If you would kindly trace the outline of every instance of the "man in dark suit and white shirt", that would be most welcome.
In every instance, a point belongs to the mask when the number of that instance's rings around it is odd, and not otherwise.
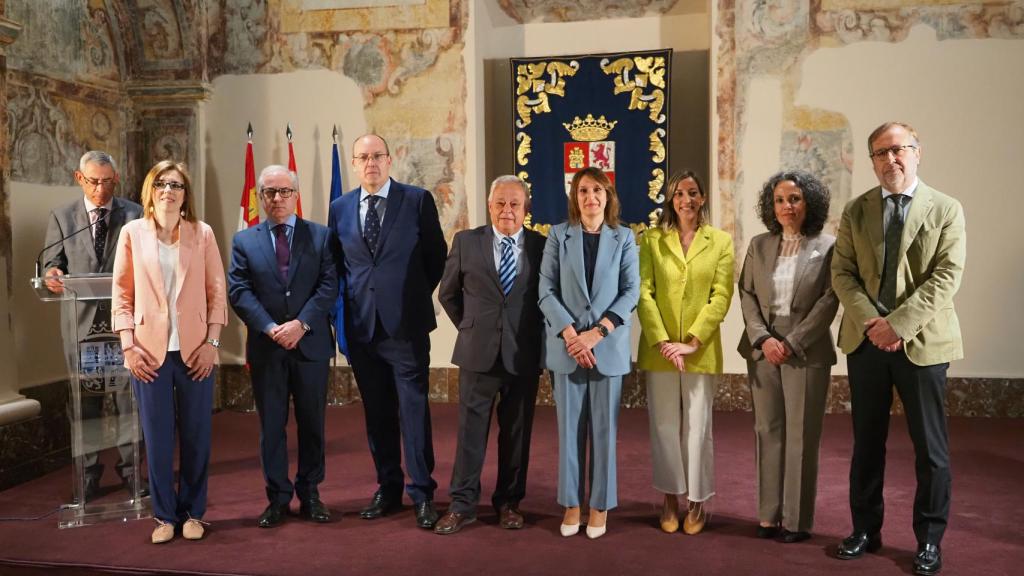
[[[922,149],[915,129],[904,123],[888,122],[875,129],[868,138],[869,152],[879,185],[851,201],[844,209],[834,249],[832,265],[833,288],[844,308],[838,342],[848,359],[854,441],[850,478],[850,502],[854,532],[839,545],[837,557],[849,560],[880,548],[884,510],[883,486],[889,418],[894,386],[904,405],[908,428],[914,446],[917,486],[913,509],[913,528],[919,547],[912,567],[916,574],[929,575],[940,572],[942,565],[940,545],[948,521],[951,489],[947,426],[944,402],[948,363],[963,357],[963,347],[953,299],[961,283],[966,254],[964,211],[958,201],[926,185],[916,176]]]
[[[325,477],[325,412],[329,364],[335,349],[330,316],[338,289],[332,233],[325,226],[299,218],[295,213],[299,195],[297,177],[283,166],[271,165],[262,170],[257,183],[266,220],[255,227],[240,231],[234,236],[228,278],[230,304],[249,329],[246,348],[260,425],[260,452],[269,503],[257,521],[260,528],[277,527],[286,517],[293,494],[299,498],[301,516],[315,522],[329,522],[330,513],[319,497],[318,487]],[[298,441],[298,465],[294,484],[289,478],[286,431],[290,396],[294,404]]]
[[[60,277],[66,274],[112,273],[117,240],[124,223],[141,217],[142,209],[140,205],[127,199],[113,196],[119,177],[113,158],[106,152],[95,150],[84,153],[74,175],[85,196],[53,210],[49,217],[44,246],[56,245],[43,254],[46,285],[53,293],[63,293],[63,284]],[[100,427],[87,424],[103,417],[104,394],[83,392],[81,399],[81,418],[83,422],[85,498],[87,502],[97,495],[104,468],[98,457]],[[114,405],[117,411],[117,436],[119,459],[115,467],[125,487],[130,487],[136,470],[131,444],[131,421],[134,416],[130,408],[130,389],[126,386],[123,391],[113,393]],[[117,340],[112,334],[109,300],[98,304],[80,303],[77,323],[79,340],[98,334],[111,333],[111,340]],[[74,234],[88,226],[89,230]]]
[[[475,520],[481,490],[480,481],[494,401],[498,396],[498,477],[492,501],[503,529],[522,529],[524,520],[518,504],[525,495],[531,433],[544,338],[543,317],[538,306],[538,281],[545,240],[541,235],[523,227],[528,204],[525,182],[515,176],[500,176],[492,183],[487,203],[491,224],[456,234],[439,289],[439,300],[458,331],[452,362],[460,367],[460,406],[458,444],[449,492],[453,502],[435,527],[435,534],[452,534]]]
[[[349,345],[349,357],[363,403],[369,443],[377,474],[378,487],[369,505],[360,512],[363,519],[376,519],[400,507],[404,476],[400,459],[404,450],[409,481],[404,487],[414,503],[417,526],[431,530],[439,517],[432,501],[437,484],[432,477],[434,462],[428,395],[430,332],[437,327],[431,296],[443,273],[447,249],[433,196],[427,190],[395,181],[389,177],[392,162],[387,144],[379,135],[367,134],[355,140],[352,163],[362,184],[331,203],[328,224],[340,243],[339,275],[344,288],[345,329]]]

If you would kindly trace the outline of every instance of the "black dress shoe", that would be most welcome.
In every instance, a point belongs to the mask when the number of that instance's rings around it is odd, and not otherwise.
[[[757,538],[766,539],[772,539],[779,535],[780,528],[777,526],[764,526],[758,525],[756,533]]]
[[[449,511],[437,521],[433,529],[436,534],[443,535],[449,535],[457,532],[467,525],[475,521],[475,516]]]
[[[311,521],[321,523],[325,523],[330,521],[330,512],[318,497],[313,497],[303,502],[300,506],[300,514],[305,518]]]
[[[433,529],[439,518],[439,515],[431,500],[425,500],[415,505],[416,522],[418,527],[426,529]]]
[[[866,552],[874,552],[881,548],[882,544],[880,533],[870,534],[863,531],[856,531],[840,543],[835,557],[846,560],[858,558]]]
[[[275,527],[281,524],[287,516],[289,508],[287,504],[270,503],[259,517],[257,525],[261,528],[270,528]]]
[[[936,574],[941,571],[942,565],[941,550],[937,545],[929,544],[920,544],[913,565],[913,570],[914,574],[926,576]]]
[[[811,538],[811,534],[806,531],[790,531],[783,528],[780,535],[780,540],[784,543],[795,543],[807,540]]]
[[[394,499],[388,499],[382,490],[378,489],[374,494],[369,505],[360,512],[360,517],[364,519],[374,519],[379,518],[401,507],[401,497]]]

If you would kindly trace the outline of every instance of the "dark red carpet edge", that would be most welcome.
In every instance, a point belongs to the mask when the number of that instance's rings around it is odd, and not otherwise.
[[[327,477],[320,495],[334,513],[335,522],[317,526],[293,517],[276,530],[257,529],[255,521],[265,504],[257,451],[257,416],[226,412],[215,415],[208,520],[212,523],[206,539],[197,543],[177,539],[160,547],[148,544],[152,521],[116,523],[66,530],[57,529],[55,516],[32,522],[0,521],[0,575],[117,573],[286,575],[291,574],[593,574],[675,573],[700,574],[909,574],[915,544],[911,526],[913,491],[913,454],[902,418],[894,418],[890,432],[884,549],[860,560],[844,562],[831,558],[836,544],[850,529],[846,487],[852,434],[848,415],[827,416],[823,441],[815,537],[806,542],[788,545],[753,538],[756,510],[751,413],[716,413],[714,427],[718,487],[709,528],[701,535],[663,534],[656,527],[660,497],[652,490],[646,410],[622,410],[618,450],[620,507],[609,514],[609,534],[593,542],[581,534],[568,540],[557,535],[562,512],[555,501],[557,449],[554,408],[539,408],[534,431],[528,498],[522,504],[528,527],[516,532],[501,530],[488,501],[494,478],[494,440],[489,447],[480,520],[455,536],[441,537],[415,527],[410,504],[401,512],[376,521],[362,521],[356,514],[376,488],[359,405],[329,408]],[[946,574],[1017,575],[1024,563],[1023,529],[1024,420],[955,418],[950,421],[954,487],[950,527],[943,545]],[[0,517],[40,516],[56,507],[70,489],[67,469],[0,493]],[[446,507],[458,411],[454,405],[432,405],[439,508]]]

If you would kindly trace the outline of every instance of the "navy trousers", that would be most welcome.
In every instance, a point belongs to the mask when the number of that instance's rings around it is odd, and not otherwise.
[[[377,481],[381,490],[394,502],[400,499],[405,477],[401,466],[401,457],[404,450],[409,481],[404,488],[415,504],[432,499],[437,485],[432,476],[435,463],[432,440],[432,432],[428,399],[429,383],[429,359],[430,341],[428,335],[412,340],[401,340],[388,337],[379,323],[372,341],[368,343],[350,342],[350,359],[364,408],[369,446],[377,472]]]
[[[190,518],[201,519],[206,511],[208,468],[211,450],[211,438],[214,373],[199,381],[192,381],[179,351],[168,352],[165,361],[157,371],[157,378],[149,383],[132,378],[132,383],[137,399],[141,422],[145,436],[151,498],[155,517],[165,522],[179,524]],[[179,466],[177,489],[175,489],[174,460],[176,431],[178,436]]]
[[[260,421],[260,451],[268,501],[280,505],[288,504],[294,492],[302,502],[319,496],[318,487],[325,475],[325,413],[329,360],[307,361],[298,350],[289,350],[276,346],[251,359],[253,392]],[[289,398],[293,400],[298,438],[298,466],[294,484],[290,481],[286,430],[289,414]]]

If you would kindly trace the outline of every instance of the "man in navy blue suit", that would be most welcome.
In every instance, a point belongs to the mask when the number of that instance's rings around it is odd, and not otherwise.
[[[260,426],[260,453],[269,504],[257,520],[261,528],[277,527],[286,517],[293,494],[298,495],[301,516],[315,522],[328,522],[331,514],[319,498],[318,486],[325,476],[325,453],[324,422],[329,362],[335,353],[331,319],[338,288],[334,239],[328,227],[299,218],[295,213],[299,192],[296,176],[283,166],[271,165],[262,170],[257,184],[267,220],[234,236],[229,273],[229,296],[232,307],[247,326],[248,335],[246,348]],[[286,431],[290,396],[293,401],[298,435],[298,466],[294,484],[289,478]]]
[[[349,345],[349,357],[364,406],[368,440],[376,468],[378,487],[369,505],[359,514],[365,519],[376,519],[400,507],[405,476],[400,464],[403,447],[409,480],[404,488],[414,503],[417,526],[431,530],[439,517],[432,500],[437,485],[432,476],[434,460],[428,399],[429,333],[437,327],[431,296],[443,274],[447,250],[434,200],[429,191],[397,182],[388,177],[392,162],[387,144],[379,135],[367,134],[354,141],[352,161],[362,185],[338,198],[330,205],[329,226],[340,242],[339,272],[344,284],[345,330]]]

